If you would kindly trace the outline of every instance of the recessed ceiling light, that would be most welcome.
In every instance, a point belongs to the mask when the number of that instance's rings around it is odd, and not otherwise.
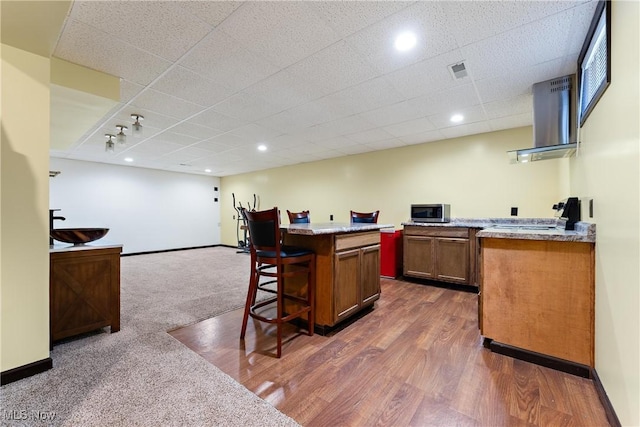
[[[127,162],[133,162],[134,160],[134,159],[130,157],[128,157],[124,158],[124,161]]]
[[[265,151],[267,150],[267,146],[263,144],[262,144],[257,147],[257,149],[260,151]]]
[[[206,174],[207,173],[210,173],[211,171],[211,169],[205,169]]]
[[[398,35],[395,40],[395,48],[399,51],[407,51],[411,49],[416,45],[417,41],[416,35],[411,32],[405,32]]]
[[[463,121],[464,117],[464,116],[460,114],[456,114],[452,116],[451,115],[450,121],[456,123]]]

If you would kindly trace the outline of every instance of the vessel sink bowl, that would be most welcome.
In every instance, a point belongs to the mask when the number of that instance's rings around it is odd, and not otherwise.
[[[105,236],[109,230],[108,228],[63,228],[61,229],[54,229],[50,231],[51,237],[56,240],[67,243],[71,243],[75,245],[82,245],[99,239]]]

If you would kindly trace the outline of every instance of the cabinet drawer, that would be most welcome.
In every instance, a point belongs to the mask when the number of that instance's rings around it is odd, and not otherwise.
[[[431,227],[409,226],[405,226],[404,231],[405,235],[410,235],[434,237],[466,238],[470,237],[469,236],[469,229],[465,227]]]
[[[380,234],[379,230],[374,232],[356,233],[340,235],[335,236],[335,252],[339,251],[371,245],[378,244],[380,243]]]

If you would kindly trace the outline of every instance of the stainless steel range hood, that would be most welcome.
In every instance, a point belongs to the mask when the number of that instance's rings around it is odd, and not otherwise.
[[[577,127],[575,85],[575,75],[573,74],[534,84],[532,88],[533,96],[533,124],[534,148],[521,149],[508,152],[511,162],[527,162],[573,156],[577,149]]]

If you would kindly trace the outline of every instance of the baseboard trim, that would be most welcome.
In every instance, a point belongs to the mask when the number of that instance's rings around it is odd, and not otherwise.
[[[394,279],[418,284],[437,287],[478,294],[480,287],[472,285],[460,284],[449,282],[439,281],[428,279],[418,278],[406,276],[400,276]]]
[[[165,249],[161,250],[147,251],[140,252],[126,253],[121,254],[121,257],[141,255],[161,253],[179,251],[195,249],[210,248],[217,247],[221,246],[228,247],[228,245],[206,245],[204,246],[187,247],[181,248]]]
[[[591,378],[591,373],[592,369],[588,366],[546,355],[518,348],[508,345],[496,342],[491,340],[484,345],[493,352],[536,364],[567,373],[586,378]]]
[[[609,423],[612,427],[620,427],[622,426],[613,407],[613,406],[595,369],[591,369],[591,376],[594,382],[598,396],[604,408],[607,419]]]
[[[52,360],[50,357],[47,358],[5,371],[0,373],[0,385],[4,385],[32,376],[47,371],[53,367]]]

